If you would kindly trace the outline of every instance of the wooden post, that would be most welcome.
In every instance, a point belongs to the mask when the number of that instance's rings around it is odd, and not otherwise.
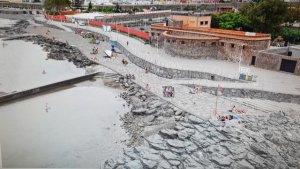
[[[2,153],[1,148],[1,143],[0,145],[0,168],[2,168],[2,155],[1,157]]]

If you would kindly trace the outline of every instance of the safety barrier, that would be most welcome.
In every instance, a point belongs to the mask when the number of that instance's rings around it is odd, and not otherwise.
[[[64,15],[48,15],[46,14],[44,15],[46,19],[56,21],[62,22],[66,22],[67,20],[66,16]]]
[[[107,25],[111,26],[112,29],[115,30],[126,33],[130,35],[133,35],[142,39],[146,40],[150,40],[150,37],[148,33],[126,27],[119,25],[111,23],[97,21],[95,20],[88,20],[87,23],[89,25],[97,27],[102,27],[103,25]],[[67,19],[65,15],[45,15],[45,18],[51,20],[62,22],[67,22]]]
[[[103,25],[107,25],[112,26],[110,27],[114,30],[120,31],[126,33],[130,35],[132,35],[136,36],[145,40],[149,40],[150,38],[149,34],[145,32],[140,31],[119,25],[111,23],[102,22],[94,20],[89,20],[88,23],[89,25],[97,27],[102,27]]]

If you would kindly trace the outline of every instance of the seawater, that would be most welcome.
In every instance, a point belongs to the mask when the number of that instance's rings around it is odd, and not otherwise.
[[[25,90],[52,83],[83,75],[85,74],[85,69],[78,68],[70,62],[66,61],[67,60],[60,61],[49,59],[47,59],[47,54],[42,47],[38,45],[31,42],[27,42],[20,40],[8,41],[4,41],[0,40],[0,92],[8,93]]]
[[[102,84],[102,79],[95,82],[84,82],[79,85],[74,85],[57,91],[23,99],[0,106],[0,142],[3,168],[42,168],[46,167],[57,168],[61,167],[68,168],[100,168],[107,159],[116,158],[121,152],[125,145],[121,142],[128,138],[125,132],[121,127],[120,117],[130,109],[124,106],[127,103],[117,95],[122,91],[106,87]],[[8,41],[2,41],[0,38],[0,94],[20,91],[75,77],[83,75],[87,72],[85,69],[78,68],[68,61],[60,61],[47,59],[47,53],[38,45],[20,40]],[[0,19],[0,27],[10,26],[14,21]]]

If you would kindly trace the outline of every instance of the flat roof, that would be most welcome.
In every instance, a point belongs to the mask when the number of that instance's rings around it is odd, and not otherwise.
[[[206,32],[211,33],[223,34],[230,35],[240,36],[249,37],[269,37],[272,35],[268,34],[261,33],[247,32],[249,33],[242,31],[231,30],[219,29],[214,28],[198,27],[185,27],[181,28],[171,27],[164,26],[163,23],[156,23],[158,24],[153,24],[150,26],[165,28],[181,30],[192,31]]]

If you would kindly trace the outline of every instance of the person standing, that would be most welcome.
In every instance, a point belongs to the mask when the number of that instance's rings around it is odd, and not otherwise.
[[[127,40],[127,45],[128,47],[129,43]]]

